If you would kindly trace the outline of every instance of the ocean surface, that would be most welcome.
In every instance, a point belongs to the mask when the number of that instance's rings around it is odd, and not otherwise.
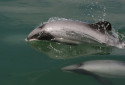
[[[115,47],[103,46],[86,45],[74,46],[58,44],[54,42],[49,42],[45,41],[41,42],[36,42],[28,43],[24,40],[31,31],[42,23],[47,22],[51,18],[56,17],[70,19],[74,20],[78,20],[89,23],[94,23],[100,21],[108,21],[112,24],[113,30],[115,30],[124,41],[125,39],[125,0],[0,0],[0,85],[103,85],[91,76],[83,75],[67,72],[61,71],[61,68],[70,65],[86,61],[93,60],[103,60],[107,59],[112,60],[118,60],[125,61],[125,49],[120,49]],[[115,85],[125,85],[125,78],[107,78]]]

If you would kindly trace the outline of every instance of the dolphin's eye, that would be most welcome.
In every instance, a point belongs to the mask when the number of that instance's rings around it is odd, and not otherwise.
[[[45,24],[43,24],[43,25],[39,27],[41,29],[45,27]]]

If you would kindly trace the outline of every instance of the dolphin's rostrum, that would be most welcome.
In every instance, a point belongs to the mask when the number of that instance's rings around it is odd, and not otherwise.
[[[108,45],[113,46],[120,48],[123,48],[124,46],[124,42],[117,36],[113,35],[113,33],[111,31],[112,28],[110,23],[106,21],[101,21],[93,24],[89,24],[84,22],[73,20],[61,18],[59,19],[50,21],[45,23],[41,26],[38,27],[31,32],[26,39],[26,41],[39,40],[46,40],[53,41],[61,43],[72,44],[80,44],[85,43],[100,44],[104,43]],[[115,34],[117,34],[116,32]]]

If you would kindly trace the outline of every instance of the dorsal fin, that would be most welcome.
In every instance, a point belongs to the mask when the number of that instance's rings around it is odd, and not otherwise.
[[[89,24],[89,25],[91,28],[99,30],[99,31],[104,33],[105,31],[110,32],[112,29],[112,27],[110,23],[106,21],[101,21],[93,24]]]

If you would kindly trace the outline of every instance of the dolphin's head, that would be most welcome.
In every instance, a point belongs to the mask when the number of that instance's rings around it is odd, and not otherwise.
[[[76,64],[68,66],[61,68],[62,71],[71,72],[78,73],[79,74],[83,74],[92,75],[94,74],[90,72],[85,69],[84,68],[84,63],[78,63],[80,64]]]
[[[84,64],[82,63],[78,64],[76,64],[68,66],[61,68],[62,71],[75,71],[79,69],[79,67],[80,67]]]
[[[34,29],[28,36],[25,40],[27,41],[40,40],[50,40],[54,38],[50,33],[48,33],[44,30],[45,26],[45,24],[43,24],[43,25]]]

